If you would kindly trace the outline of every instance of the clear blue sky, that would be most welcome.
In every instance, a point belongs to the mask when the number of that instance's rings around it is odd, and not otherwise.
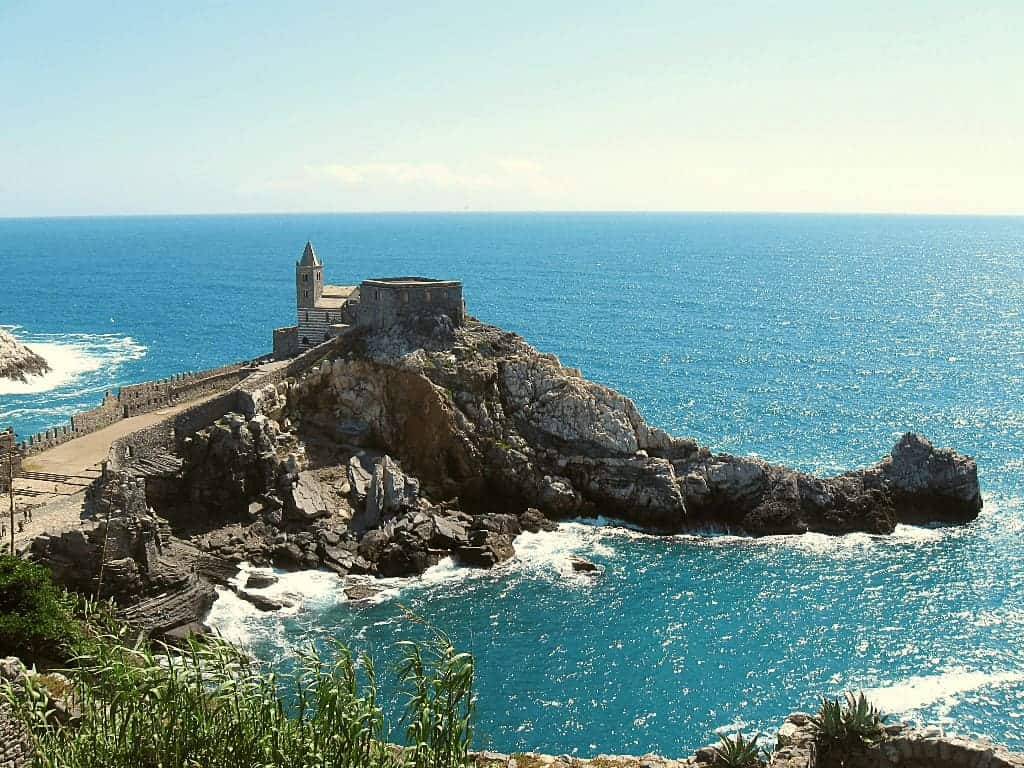
[[[474,210],[763,210],[1024,213],[1024,0],[888,2],[539,2],[333,2],[101,3],[0,0],[0,216],[257,211]]]

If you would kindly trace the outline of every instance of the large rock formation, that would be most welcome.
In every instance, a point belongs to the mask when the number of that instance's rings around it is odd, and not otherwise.
[[[121,617],[157,636],[166,636],[181,628],[201,629],[200,623],[215,599],[214,583],[224,583],[234,569],[170,534],[168,525],[147,505],[143,481],[120,475],[116,481],[101,486],[101,495],[93,501],[95,517],[81,526],[56,535],[41,534],[32,541],[31,557],[49,566],[57,583],[84,594],[112,599],[122,606]]]
[[[419,573],[448,555],[473,566],[490,567],[512,558],[517,534],[551,527],[553,518],[605,514],[670,533],[714,523],[754,535],[808,532],[891,532],[898,522],[969,521],[982,507],[975,461],[952,451],[935,449],[924,437],[907,433],[876,466],[823,479],[757,459],[720,454],[647,424],[629,399],[582,376],[550,355],[540,353],[514,334],[469,319],[457,329],[442,316],[373,335],[356,330],[338,338],[317,362],[287,381],[250,381],[234,403],[239,413],[228,413],[207,428],[176,438],[181,461],[167,477],[132,480],[132,464],[111,472],[98,495],[126,519],[96,524],[96,530],[37,544],[36,556],[50,563],[63,582],[89,590],[98,574],[66,572],[68,562],[92,562],[101,542],[115,541],[128,554],[105,558],[108,589],[123,582],[125,595],[177,594],[199,607],[204,596],[187,594],[195,574],[182,572],[184,562],[201,574],[194,552],[213,554],[215,563],[244,561],[287,568],[327,568],[341,574],[400,576]],[[148,548],[153,540],[164,548],[181,545],[176,577],[163,570],[169,558]],[[159,525],[150,505],[169,523],[158,535],[148,532]]]
[[[49,364],[41,357],[27,347],[18,342],[9,332],[0,327],[0,379],[10,379],[22,382],[27,381],[30,377],[42,375],[50,370]]]
[[[901,521],[935,520],[961,522],[976,518],[982,504],[974,460],[951,451],[934,449],[925,438],[908,433],[878,465],[831,478],[818,478],[757,459],[713,453],[690,439],[675,438],[645,422],[629,399],[562,366],[555,357],[537,352],[516,335],[470,320],[458,330],[439,324],[429,333],[409,328],[393,329],[389,334],[342,339],[336,357],[310,372],[287,391],[285,411],[300,434],[386,450],[422,482],[424,493],[439,499],[459,497],[468,512],[499,508],[516,513],[534,506],[550,517],[593,514],[614,515],[657,530],[674,531],[711,522],[732,526],[752,534],[865,531],[887,534]]]

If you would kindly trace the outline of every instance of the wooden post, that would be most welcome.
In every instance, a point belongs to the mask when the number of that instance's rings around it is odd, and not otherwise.
[[[13,461],[14,451],[13,446],[7,451],[8,465],[9,495],[9,508],[10,530],[11,539],[10,542],[10,552],[12,556],[15,554],[15,519],[14,482],[14,476]]]

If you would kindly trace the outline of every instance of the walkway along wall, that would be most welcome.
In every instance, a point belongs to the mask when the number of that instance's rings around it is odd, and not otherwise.
[[[197,372],[181,373],[165,379],[122,386],[116,395],[109,391],[105,393],[103,401],[99,406],[72,415],[67,425],[56,426],[26,437],[18,445],[22,456],[29,456],[98,430],[125,418],[151,412],[212,394],[232,387],[255,371],[255,365],[264,359],[260,358]]]
[[[108,455],[108,469],[115,471],[129,468],[134,461],[155,457],[160,454],[177,453],[185,438],[212,424],[228,412],[246,413],[253,408],[253,394],[269,385],[275,385],[308,369],[330,354],[336,344],[336,337],[303,353],[275,370],[258,372],[246,377],[230,389],[218,396],[190,407],[151,426],[129,434],[113,442]]]

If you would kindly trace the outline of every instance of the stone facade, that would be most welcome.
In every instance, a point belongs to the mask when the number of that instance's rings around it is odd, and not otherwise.
[[[296,292],[297,324],[295,333],[297,352],[308,350],[341,333],[354,319],[350,304],[359,300],[356,286],[325,285],[323,281],[323,266],[311,243],[307,241],[302,256],[296,264]],[[277,331],[275,332],[275,357],[278,353]],[[282,351],[287,342],[282,335],[281,344]],[[284,333],[291,329],[279,329]]]
[[[376,330],[384,329],[404,319],[416,316],[447,315],[455,325],[461,325],[465,316],[465,311],[461,281],[448,281],[416,276],[364,280],[361,284],[359,294],[358,325]]]
[[[447,315],[454,325],[460,325],[466,315],[461,282],[416,276],[380,278],[365,280],[358,286],[327,285],[323,281],[323,264],[309,241],[295,267],[297,325],[275,329],[273,333],[273,356],[279,360],[296,355],[344,333],[353,326],[381,330],[410,317]]]
[[[7,493],[9,489],[9,482],[11,471],[16,476],[20,470],[21,462],[21,453],[17,450],[16,435],[9,426],[7,429],[0,431],[0,493]],[[12,454],[12,463],[8,463],[8,454]]]

